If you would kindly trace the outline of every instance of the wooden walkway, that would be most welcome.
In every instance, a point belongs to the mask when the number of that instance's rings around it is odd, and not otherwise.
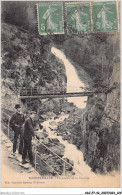
[[[51,92],[42,92],[41,89],[35,88],[21,88],[19,91],[19,98],[22,99],[35,98],[39,98],[43,99],[48,98],[59,98],[74,97],[90,96],[93,96],[94,92],[77,92],[79,91],[68,92],[68,93],[64,91],[55,93],[50,91]]]
[[[61,93],[53,94],[38,94],[32,95],[34,94],[30,95],[23,95],[21,94],[19,95],[20,99],[36,98],[42,98],[40,99],[51,98],[61,98],[72,97],[76,97],[89,96],[93,96],[94,93],[90,92],[78,92],[74,93],[66,93],[62,94],[64,93],[60,94]]]

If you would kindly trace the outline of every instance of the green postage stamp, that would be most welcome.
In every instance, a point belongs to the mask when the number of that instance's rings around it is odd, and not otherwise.
[[[116,2],[114,1],[112,2],[94,2],[93,5],[93,18],[94,32],[103,31],[117,31],[118,29],[118,24],[117,11]]]
[[[37,9],[38,25],[39,34],[43,35],[48,34],[65,34],[63,33],[72,34],[78,34],[94,32],[119,31],[118,30],[118,23],[117,6],[117,2],[115,1],[90,2],[84,2],[80,1],[82,2],[47,2],[38,3],[37,5]]]
[[[67,24],[66,29],[68,34],[72,34],[74,33],[79,34],[85,32],[91,32],[91,20],[90,7],[90,3],[84,3],[80,2],[82,3],[66,3],[65,7],[66,13],[66,22]]]
[[[56,2],[50,2],[52,3],[47,2],[49,3],[41,3],[37,4],[37,10],[38,22],[38,26],[39,34],[44,35],[49,33],[52,34],[62,34],[64,33],[63,18],[63,7],[61,1],[60,3]]]

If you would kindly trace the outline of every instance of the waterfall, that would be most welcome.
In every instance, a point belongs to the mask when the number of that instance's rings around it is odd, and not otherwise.
[[[63,62],[64,65],[66,70],[67,82],[67,92],[83,92],[83,89],[80,87],[85,87],[84,83],[82,82],[78,76],[78,75],[74,67],[66,57],[64,53],[58,49],[54,47],[52,47],[51,50],[52,53]],[[67,102],[73,102],[77,107],[81,108],[85,108],[86,106],[87,97],[70,97],[66,99],[69,101]]]

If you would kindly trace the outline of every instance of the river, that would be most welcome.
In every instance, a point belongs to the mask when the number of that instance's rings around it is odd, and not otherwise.
[[[86,169],[89,173],[90,171],[90,167],[87,165],[86,164],[83,159],[83,155],[82,152],[77,149],[75,145],[68,143],[68,141],[64,141],[61,136],[57,136],[54,132],[50,130],[50,122],[54,120],[48,120],[43,123],[44,128],[48,131],[49,135],[49,137],[53,138],[57,138],[64,146],[65,144],[65,149],[64,158],[66,157],[73,161],[74,163],[74,167],[80,172],[74,171],[76,175],[80,173],[78,172],[82,173],[80,175],[83,177],[87,177],[88,174],[86,173]],[[80,88],[82,87],[85,87],[85,84],[80,80],[74,67],[66,57],[63,52],[58,49],[54,47],[52,47],[51,50],[52,53],[63,62],[66,71],[67,81],[67,92],[81,92],[84,90]],[[70,97],[66,99],[69,101],[67,102],[73,102],[77,107],[81,108],[85,108],[86,106],[87,97]],[[69,116],[63,115],[65,116],[62,116],[58,119],[55,120],[56,123],[63,120]],[[87,166],[87,170],[86,168]]]
[[[84,187],[107,187],[108,185],[108,181],[111,181],[112,184],[116,178],[119,178],[119,174],[115,172],[113,172],[106,176],[104,175],[96,174],[92,172],[90,167],[86,164],[83,157],[83,153],[81,151],[77,149],[75,145],[68,143],[68,141],[62,139],[62,136],[57,136],[54,132],[50,130],[50,126],[52,128],[51,124],[50,122],[54,121],[54,119],[51,119],[43,122],[43,126],[49,134],[49,137],[52,138],[56,138],[65,146],[65,150],[64,157],[66,157],[73,161],[74,163],[74,168],[78,170],[79,171],[78,173],[75,169],[74,171],[76,176],[79,176],[83,179],[81,180],[83,188]],[[62,61],[64,65],[66,70],[67,82],[67,92],[74,92],[74,88],[75,88],[75,92],[81,92],[84,90],[80,88],[85,86],[85,85],[79,78],[76,71],[74,67],[66,57],[63,52],[58,49],[54,47],[52,47],[51,52],[58,58]],[[76,106],[82,109],[86,107],[86,105],[87,97],[75,97],[71,98],[72,97],[66,99],[70,102],[73,102]],[[56,124],[54,127],[56,129],[58,121],[62,121],[69,116],[67,115],[63,115],[59,117],[61,118],[55,119]],[[88,178],[88,180],[84,179],[83,178]]]
[[[75,145],[68,143],[69,142],[65,140],[65,142],[62,138],[62,136],[58,136],[53,132],[55,131],[51,131],[49,127],[54,128],[56,129],[57,125],[56,125],[52,127],[50,124],[50,122],[54,121],[53,119],[43,122],[43,126],[46,130],[48,133],[50,138],[57,138],[60,142],[62,144],[65,146],[65,152],[63,158],[66,158],[64,157],[71,159],[69,160],[73,160],[74,164],[74,168],[78,170],[79,171],[74,170],[76,176],[77,175],[78,175],[84,178],[86,178],[88,174],[86,171],[86,169],[89,173],[90,171],[90,167],[87,165],[86,164],[83,159],[83,155],[82,152],[77,149]],[[67,119],[68,115],[64,116],[62,116],[58,119],[55,120],[56,124],[60,121],[63,121],[66,117]],[[87,166],[87,170],[86,168]]]

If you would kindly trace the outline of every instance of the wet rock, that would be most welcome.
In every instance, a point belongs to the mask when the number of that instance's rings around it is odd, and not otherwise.
[[[64,154],[64,149],[61,149],[57,147],[53,146],[49,148],[52,149],[50,150],[60,156],[63,156]]]
[[[55,144],[60,144],[59,140],[56,138],[54,138],[53,141]]]
[[[65,146],[59,142],[59,141],[56,137],[56,139],[49,138],[48,140],[48,144],[45,144],[51,151],[55,153],[55,154],[52,153],[42,145],[40,145],[42,144],[38,145],[37,151],[38,149],[38,153],[40,153],[41,159],[43,159],[48,165],[52,166],[52,168],[51,170],[48,166],[48,168],[45,167],[49,174],[50,173],[52,175],[56,175],[55,171],[58,172],[59,175],[62,175],[63,173],[63,161],[57,156],[63,157],[64,153],[64,150]],[[67,172],[71,172],[72,170],[71,166],[66,165],[65,169],[66,169]],[[73,162],[68,159],[67,160],[73,167]],[[54,155],[57,154],[58,156]]]
[[[59,142],[58,146],[60,149],[64,149],[65,147],[66,146],[62,144],[60,143]]]
[[[62,139],[64,140],[68,140],[69,138],[69,136],[67,135],[63,135]]]
[[[68,171],[72,171],[73,170],[74,162],[70,160],[67,158],[62,158],[68,163],[65,163],[65,169]]]
[[[73,167],[74,166],[74,162],[71,160],[69,160],[69,165],[70,163]]]
[[[48,136],[47,132],[41,132],[43,133],[38,132],[40,133],[37,132],[36,134],[39,139],[43,139],[47,137],[48,137]]]
[[[56,163],[59,164],[63,163],[62,162],[61,159],[56,159]]]

